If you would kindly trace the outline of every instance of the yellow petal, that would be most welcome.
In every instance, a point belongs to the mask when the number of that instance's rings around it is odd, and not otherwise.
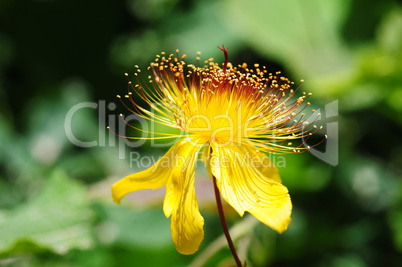
[[[206,145],[202,150],[201,154],[201,158],[206,167],[208,173],[210,177],[212,177],[211,166],[210,161],[211,163],[211,153],[212,149],[210,145]]]
[[[286,230],[291,220],[290,217],[292,206],[289,194],[287,188],[277,181],[275,177],[271,178],[264,175],[275,173],[275,169],[257,168],[247,156],[246,152],[252,151],[252,148],[246,147],[229,146],[220,148],[216,147],[212,147],[213,153],[210,159],[210,169],[212,174],[216,177],[218,187],[224,199],[242,216],[246,210],[254,215],[259,220],[280,233]]]
[[[250,160],[250,164],[262,173],[263,175],[280,183],[282,182],[277,168],[267,155],[254,149],[250,146],[244,145],[240,148],[247,154],[248,153]]]
[[[204,236],[203,228],[204,220],[199,211],[195,191],[195,165],[197,161],[199,148],[187,143],[188,144],[183,144],[177,152],[176,158],[178,158],[177,165],[173,170],[170,178],[166,186],[166,195],[164,203],[164,212],[167,217],[172,216],[171,221],[171,226],[172,238],[177,250],[183,254],[191,254],[197,251],[200,244]]]
[[[186,255],[195,253],[198,249],[204,237],[203,224],[204,226],[204,220],[199,211],[193,183],[193,185],[189,186],[186,190],[182,195],[176,209],[174,209],[172,213],[171,224],[171,228],[172,238],[176,247],[177,251],[181,253]]]
[[[164,186],[167,182],[171,174],[172,168],[171,168],[174,157],[174,151],[178,150],[183,141],[181,140],[171,147],[167,153],[157,161],[154,165],[147,169],[143,171],[127,176],[116,183],[112,185],[112,195],[115,202],[119,204],[124,195],[131,192],[143,189],[155,189]]]

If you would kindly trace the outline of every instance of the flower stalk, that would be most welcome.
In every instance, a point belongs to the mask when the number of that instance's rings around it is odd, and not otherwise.
[[[223,230],[229,246],[231,252],[235,260],[238,267],[242,267],[241,261],[240,260],[238,256],[232,240],[228,229],[223,209],[220,195],[219,190],[216,183],[216,178],[214,175],[213,178],[214,190],[218,211]],[[246,265],[247,264],[243,265],[246,266]]]

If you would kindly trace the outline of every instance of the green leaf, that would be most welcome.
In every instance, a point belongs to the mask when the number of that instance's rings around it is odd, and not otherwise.
[[[402,222],[402,211],[399,209],[398,211],[397,209],[390,212],[388,218],[389,224],[392,230],[393,235],[392,236],[394,242],[397,249],[401,252],[402,252],[402,230],[400,226],[401,226]]]
[[[135,246],[144,249],[162,249],[169,248],[174,250],[170,229],[170,220],[165,217],[161,209],[148,209],[144,210],[138,209],[129,209],[126,207],[117,205],[109,206],[100,206],[106,216],[105,220],[99,227],[99,238],[102,242],[107,244],[111,243],[130,247]]]
[[[340,31],[348,13],[350,0],[328,1],[312,0],[308,1],[292,0],[255,0],[246,2],[239,0],[225,1],[226,5],[225,11],[226,21],[232,24],[232,27],[240,38],[262,54],[286,64],[288,68],[312,83],[313,87],[308,89],[317,89],[318,93],[324,91],[319,86],[333,81],[339,84],[339,79],[350,79],[353,61],[352,54],[343,43]],[[232,23],[237,22],[235,27]],[[312,79],[320,79],[316,81]]]
[[[183,11],[175,10],[171,12],[162,11],[165,13],[165,19],[161,19],[159,24],[143,33],[134,32],[130,35],[122,36],[118,37],[112,46],[111,52],[113,63],[124,69],[132,68],[132,64],[136,64],[142,67],[146,67],[149,63],[149,60],[153,60],[155,54],[164,51],[169,54],[179,48],[181,53],[187,54],[187,63],[194,63],[197,51],[201,51],[201,66],[203,61],[211,57],[219,58],[223,60],[223,53],[216,47],[224,44],[229,47],[230,51],[235,51],[240,45],[237,32],[233,29],[233,25],[225,23],[228,18],[224,16],[225,5],[220,1],[206,0],[208,1],[195,1],[193,8]],[[144,13],[142,9],[140,12]]]
[[[319,191],[326,187],[331,179],[331,175],[332,167],[323,162],[319,162],[316,158],[310,157],[307,155],[289,155],[285,157],[283,156],[278,156],[274,157],[274,161],[280,162],[277,166],[279,170],[283,183],[288,187],[290,191],[303,191],[310,192]],[[311,160],[315,161],[313,166],[310,163]]]
[[[93,214],[88,205],[85,198],[85,189],[81,185],[70,179],[61,171],[54,171],[46,181],[44,187],[31,200],[15,209],[0,213],[0,257],[23,253],[31,253],[40,250],[49,250],[59,253],[65,253],[74,248],[84,249],[90,247],[92,243],[92,236],[90,231]]]

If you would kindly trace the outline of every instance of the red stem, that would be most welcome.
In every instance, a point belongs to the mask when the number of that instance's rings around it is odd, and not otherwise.
[[[238,256],[231,238],[230,235],[225,218],[223,209],[220,195],[219,190],[216,183],[216,179],[213,175],[213,180],[215,196],[217,204],[219,214],[224,233],[228,243],[229,247],[238,267],[242,267],[241,261],[240,260]],[[246,265],[247,264],[243,265],[246,266]]]

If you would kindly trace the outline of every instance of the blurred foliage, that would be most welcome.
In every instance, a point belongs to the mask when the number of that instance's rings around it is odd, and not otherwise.
[[[18,253],[27,253],[41,249],[48,249],[58,253],[64,253],[73,248],[87,249],[91,246],[92,240],[90,236],[93,214],[85,198],[85,188],[73,181],[68,179],[61,171],[56,171],[50,175],[42,189],[31,199],[24,204],[19,205],[14,209],[4,212],[0,221],[1,237],[0,246],[3,256],[12,255]]]
[[[146,191],[133,193],[120,207],[111,202],[110,185],[125,175],[139,170],[138,165],[130,166],[130,151],[158,157],[165,149],[155,149],[148,140],[142,147],[128,148],[125,141],[107,133],[106,126],[116,127],[119,113],[130,114],[115,98],[115,94],[124,94],[126,87],[125,72],[132,73],[136,64],[144,69],[160,51],[172,52],[177,48],[188,55],[188,62],[194,61],[197,50],[202,52],[202,59],[215,58],[217,62],[223,61],[223,55],[215,46],[223,44],[229,48],[230,61],[236,64],[257,62],[273,71],[281,70],[294,81],[305,79],[302,89],[313,93],[312,106],[324,110],[325,105],[335,100],[339,102],[339,116],[318,121],[322,125],[336,121],[339,126],[339,164],[334,167],[309,154],[285,156],[286,168],[280,169],[283,182],[290,190],[294,208],[290,228],[280,236],[264,225],[239,217],[227,206],[227,213],[240,255],[247,260],[249,266],[399,266],[402,261],[402,132],[402,6],[397,0],[375,1],[351,0],[326,1],[276,0],[254,0],[246,2],[238,0],[200,1],[169,0],[81,1],[77,0],[21,1],[0,1],[0,266],[197,266],[190,263],[202,262],[206,266],[232,266],[233,262],[225,243],[220,242],[221,230],[214,206],[211,188],[204,172],[198,173],[197,194],[205,221],[205,239],[198,253],[190,256],[179,255],[175,250],[170,237],[170,220],[165,218],[162,211],[163,191]],[[66,130],[66,117],[74,106],[77,110],[71,117],[71,135]],[[85,143],[88,147],[77,147],[71,141],[72,137]],[[213,255],[205,256],[209,247],[217,246]]]

